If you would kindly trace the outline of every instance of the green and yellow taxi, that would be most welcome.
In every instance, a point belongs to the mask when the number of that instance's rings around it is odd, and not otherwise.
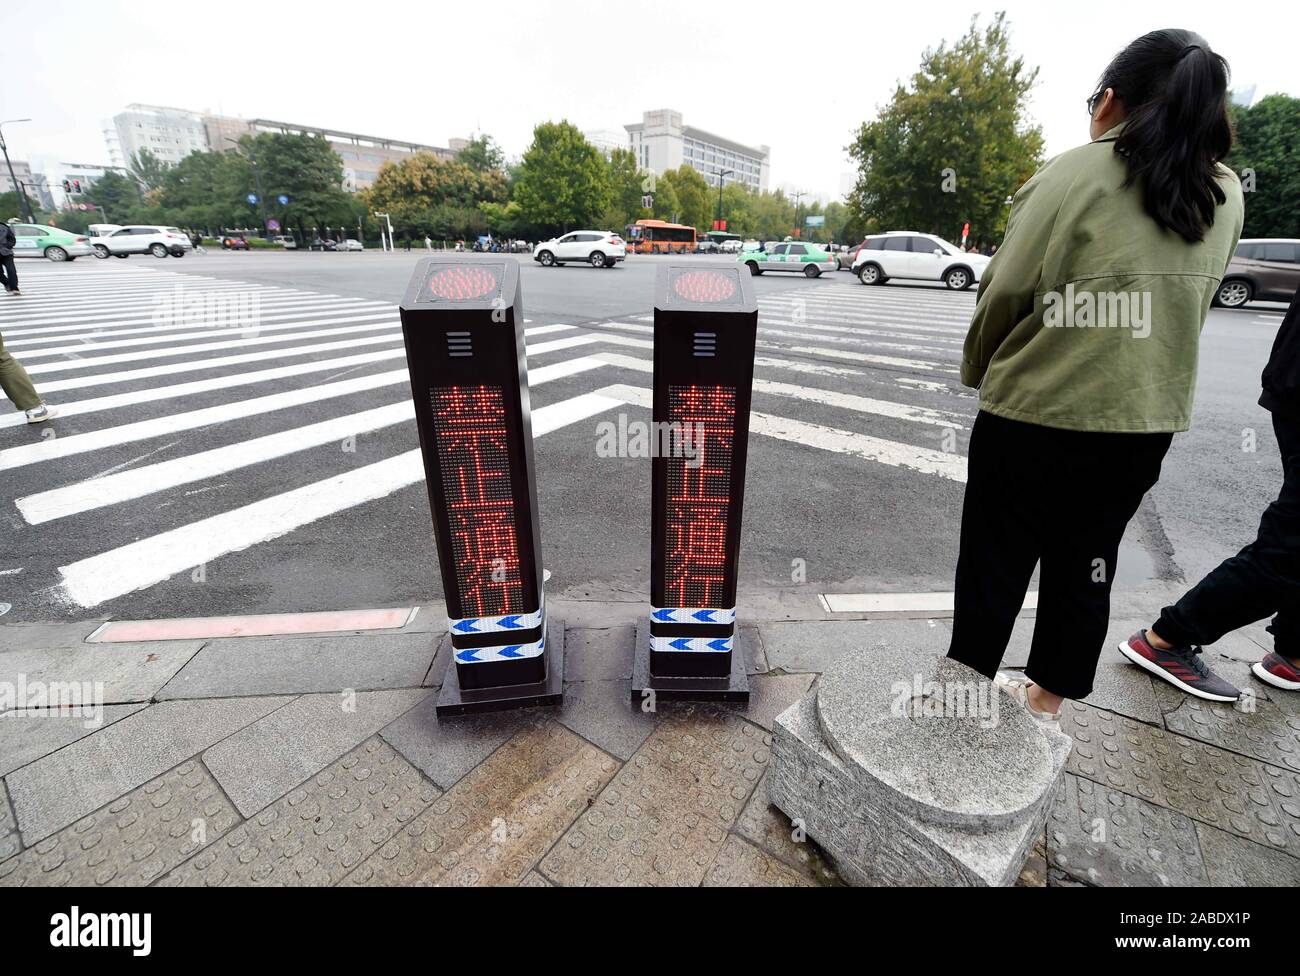
[[[88,238],[53,226],[14,222],[9,224],[15,236],[14,257],[37,257],[57,262],[70,261],[80,256],[93,254]]]
[[[810,277],[817,277],[824,271],[835,271],[839,267],[836,259],[827,251],[817,244],[794,241],[768,242],[762,246],[763,250],[748,250],[740,255],[739,262],[748,267],[751,275],[759,275],[766,271],[798,272]]]

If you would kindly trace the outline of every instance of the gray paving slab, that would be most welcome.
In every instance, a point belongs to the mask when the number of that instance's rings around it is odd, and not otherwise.
[[[535,870],[529,872],[519,884],[518,887],[542,888],[550,888],[555,886]]]
[[[746,656],[747,673],[751,675],[765,673],[771,670],[759,626],[742,624],[738,628],[740,642]]]
[[[798,673],[821,672],[847,652],[862,649],[878,650],[893,655],[906,654],[922,660],[935,654],[946,654],[951,638],[949,622],[940,619],[847,620],[782,622],[760,624],[759,629],[769,668]]]
[[[816,678],[815,674],[773,674],[752,676],[749,682],[751,695],[750,700],[742,715],[770,732],[777,715],[804,696]]]
[[[21,855],[0,863],[0,886],[138,886],[150,884],[197,851],[217,842],[239,821],[238,814],[200,762],[189,761],[139,787],[24,851]]]
[[[402,690],[304,695],[216,744],[202,755],[205,763],[245,818],[251,816],[352,749],[431,694],[427,689]]]
[[[332,886],[424,811],[442,793],[378,736],[372,736],[222,838],[175,869],[159,882],[167,886]]]
[[[527,709],[450,717],[440,722],[435,712],[435,700],[430,697],[408,711],[380,731],[382,737],[440,788],[450,788],[517,732],[545,720],[554,709]]]
[[[46,686],[53,682],[84,683],[102,683],[102,699],[96,690],[93,700],[107,703],[148,702],[202,646],[203,641],[181,641],[116,644],[78,644],[70,647],[19,649],[0,654],[0,682],[25,683],[29,692],[39,684]],[[27,701],[28,706],[44,707],[45,702]]]
[[[1061,709],[1061,728],[1075,740],[1066,770],[1097,783],[1168,808],[1207,825],[1223,829],[1266,846],[1300,856],[1300,775],[1202,742],[1079,703],[1067,702]]]
[[[272,694],[327,692],[345,689],[372,690],[420,687],[437,651],[438,638],[426,633],[388,633],[384,634],[330,635],[281,639],[229,639],[209,641],[158,693],[158,700]]]
[[[1167,691],[1179,694],[1183,700],[1174,709],[1164,714],[1164,724],[1172,732],[1294,771],[1300,771],[1300,715],[1290,715],[1270,701],[1254,701],[1248,712],[1230,704],[1210,702],[1180,693],[1171,687]]]
[[[3,780],[0,780],[0,863],[18,854],[21,847],[19,834],[8,796],[8,792]]]
[[[80,644],[105,622],[98,619],[76,622],[0,623],[0,656],[13,651],[70,648]]]
[[[352,872],[343,884],[364,886],[433,885],[466,886],[516,884],[524,880],[564,830],[594,801],[620,764],[558,723],[548,720],[519,732]]]
[[[576,681],[566,684],[563,703],[556,717],[559,722],[622,761],[630,758],[652,732],[655,724],[655,715],[642,711],[640,704],[631,702],[628,695],[629,679]]]
[[[810,887],[814,885],[812,879],[790,867],[758,847],[731,833],[727,838],[707,872],[702,885],[709,887]]]
[[[542,860],[541,873],[563,886],[607,885],[698,886],[715,860],[763,772],[769,757],[771,736],[725,709],[706,706],[690,706],[663,711],[653,734]]]
[[[1216,887],[1272,887],[1300,889],[1300,859],[1240,838],[1230,833],[1197,823],[1196,827],[1209,878],[1209,884]]]
[[[1098,708],[1117,713],[1139,721],[1158,725],[1161,721],[1161,711],[1152,686],[1152,680],[1146,672],[1126,660],[1119,659],[1118,654],[1111,658],[1104,651],[1096,670],[1092,693],[1083,701]]]
[[[763,775],[733,830],[752,843],[816,883],[823,885],[838,885],[842,883],[832,863],[805,832],[797,830],[786,815],[771,803],[767,788],[767,774]]]
[[[52,753],[101,729],[146,708],[144,703],[118,705],[107,705],[95,716],[45,709],[8,712],[0,720],[0,776],[7,775],[16,769]]]
[[[268,697],[155,704],[10,774],[6,779],[24,843],[29,846],[176,766],[291,701],[288,697]]]
[[[565,678],[570,681],[595,681],[613,679],[631,679],[635,636],[635,629],[632,625],[607,628],[568,628],[565,637]]]
[[[1172,810],[1067,773],[1065,788],[1049,814],[1046,833],[1048,859],[1052,866],[1082,882],[1096,886],[1161,887],[1203,886],[1209,883],[1193,821]]]

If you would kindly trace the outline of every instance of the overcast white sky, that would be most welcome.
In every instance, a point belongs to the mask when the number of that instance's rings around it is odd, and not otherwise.
[[[1085,99],[1104,64],[1126,42],[1152,28],[1175,26],[1198,30],[1231,62],[1234,87],[1258,86],[1257,97],[1279,91],[1300,96],[1300,60],[1295,49],[1300,4],[1086,0],[990,3],[735,0],[716,4],[674,0],[607,2],[392,0],[302,2],[231,0],[170,3],[0,0],[0,120],[30,116],[34,122],[5,127],[13,158],[107,162],[100,123],[133,101],[268,118],[440,145],[480,130],[494,136],[511,157],[525,150],[536,122],[566,118],[584,129],[619,129],[648,109],[674,107],[688,123],[745,142],[771,146],[773,182],[835,196],[850,165],[843,151],[855,128],[889,98],[895,81],[911,76],[925,47],[962,34],[972,14],[1008,10],[1014,47],[1041,70],[1031,109],[1044,128],[1049,156],[1086,139]]]

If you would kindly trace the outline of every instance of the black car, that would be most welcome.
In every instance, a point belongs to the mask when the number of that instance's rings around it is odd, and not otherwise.
[[[310,242],[308,246],[308,251],[337,251],[338,247],[337,242],[331,239],[323,239],[319,237],[315,237]]]

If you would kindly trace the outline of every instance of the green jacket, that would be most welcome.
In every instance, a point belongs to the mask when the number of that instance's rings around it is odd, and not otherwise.
[[[964,346],[961,381],[980,390],[980,409],[1007,418],[1056,428],[1113,432],[1170,432],[1188,429],[1197,370],[1199,335],[1213,297],[1241,234],[1244,211],[1240,182],[1231,170],[1220,166],[1225,199],[1203,241],[1192,245],[1174,232],[1161,229],[1143,209],[1139,187],[1123,188],[1125,165],[1112,146],[1123,126],[1116,126],[1097,140],[1051,159],[1015,194],[1004,242],[982,276],[973,320]]]

